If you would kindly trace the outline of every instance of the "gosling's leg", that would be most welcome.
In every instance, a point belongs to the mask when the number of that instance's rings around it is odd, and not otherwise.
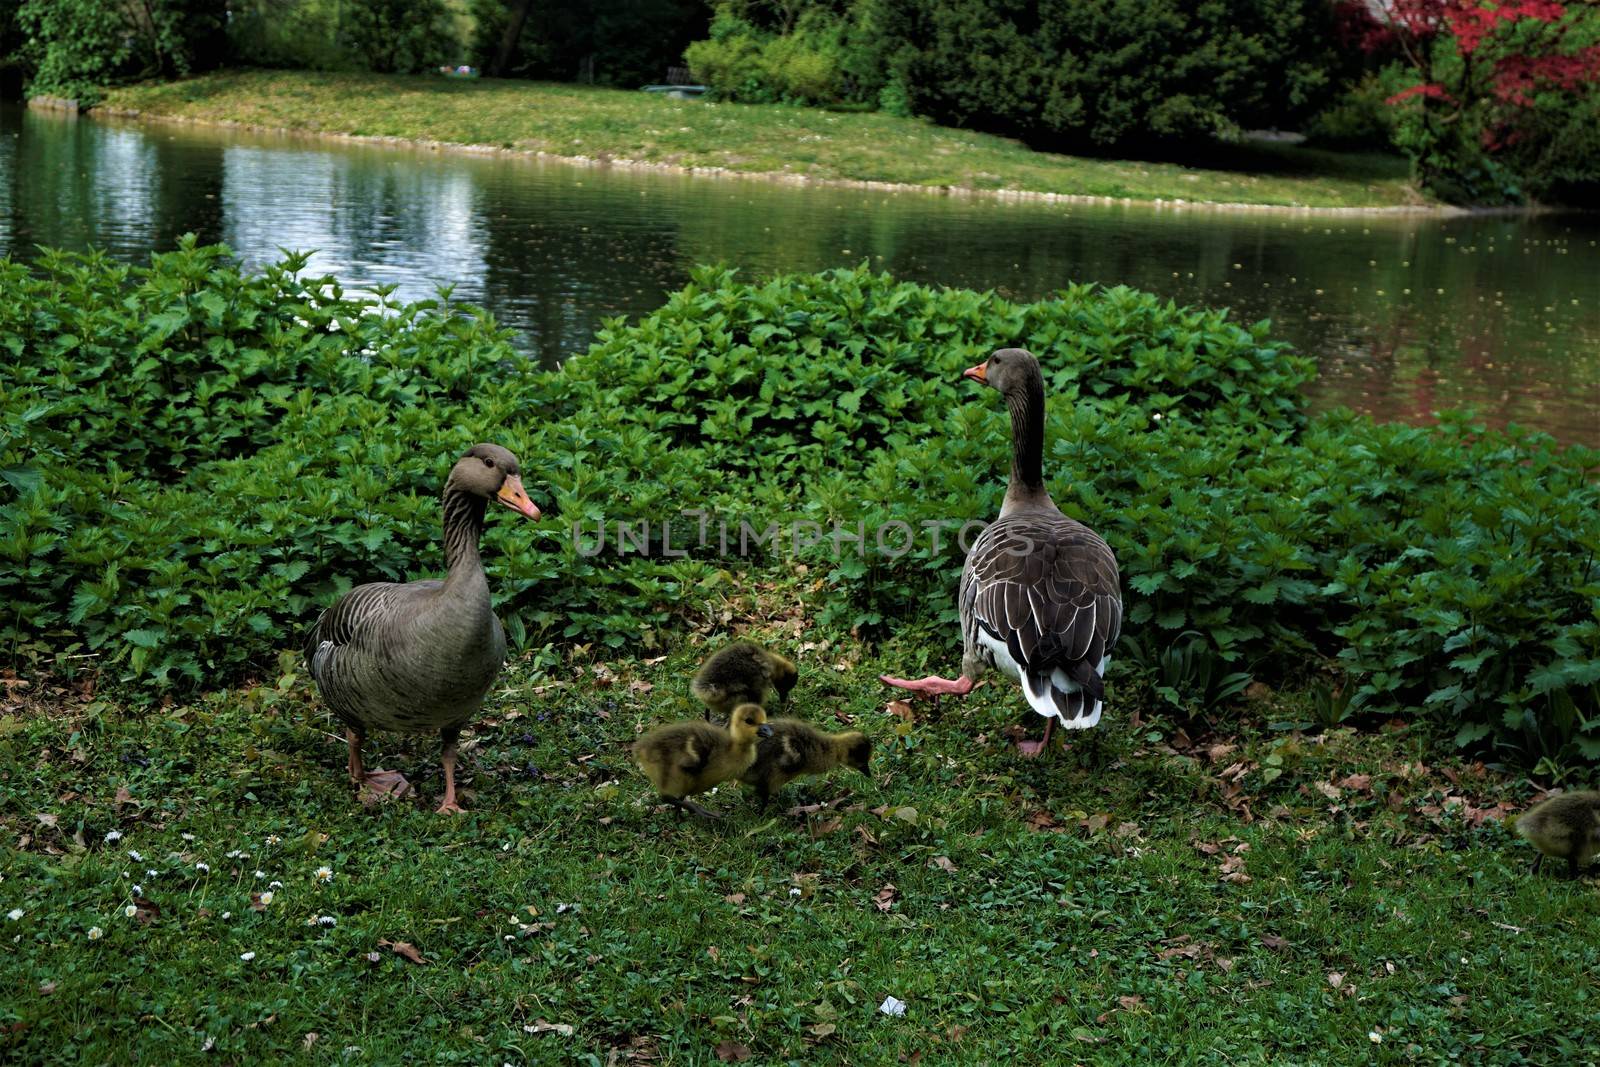
[[[1536,854],[1531,870],[1532,874],[1537,875],[1541,869],[1544,854],[1541,852]]]
[[[715,820],[722,820],[724,816],[702,806],[696,802],[685,797],[676,797],[663,795],[662,799],[678,808],[682,812],[688,812]]]
[[[1575,850],[1567,856],[1568,868],[1567,876],[1569,880],[1577,880],[1580,876],[1580,866],[1577,853]]]
[[[460,731],[459,726],[441,729],[442,757],[445,785],[445,794],[441,805],[436,809],[437,813],[464,813],[464,809],[456,802],[455,767],[457,755],[457,741]]]

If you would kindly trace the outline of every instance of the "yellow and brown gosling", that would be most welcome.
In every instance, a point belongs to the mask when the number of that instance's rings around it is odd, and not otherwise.
[[[722,817],[686,797],[708,791],[722,782],[738,777],[755,762],[758,739],[771,735],[764,710],[759,704],[745,703],[736,707],[726,728],[694,719],[653,728],[633,744],[633,758],[664,800],[682,810],[713,818]]]
[[[763,809],[772,795],[793,779],[805,775],[824,774],[840,766],[849,766],[870,777],[871,739],[859,731],[829,734],[805,722],[789,718],[776,718],[767,722],[772,734],[759,742],[754,763],[739,776],[742,783],[753,788]]]
[[[706,705],[708,719],[714,714],[723,718],[733,709],[744,703],[766,704],[769,691],[776,690],[780,703],[785,703],[797,679],[797,667],[792,661],[749,641],[738,641],[724,647],[705,661],[696,672],[691,683],[691,694]]]
[[[1600,791],[1573,791],[1553,796],[1521,815],[1516,822],[1516,830],[1537,848],[1540,854],[1535,860],[1533,871],[1538,871],[1545,856],[1567,860],[1569,878],[1577,878],[1581,870],[1600,850]]]

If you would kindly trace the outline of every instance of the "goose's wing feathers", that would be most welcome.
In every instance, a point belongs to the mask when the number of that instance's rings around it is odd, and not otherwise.
[[[974,644],[985,649],[997,664],[1016,670],[1031,704],[1043,714],[1057,716],[1069,725],[1091,725],[1098,719],[1103,693],[1101,676],[1120,631],[1122,611],[1118,570],[1113,552],[1099,536],[1082,524],[1057,513],[1007,517],[989,527],[970,553],[963,608]]]
[[[435,579],[404,584],[394,583],[371,583],[351,589],[323,612],[308,633],[303,652],[315,676],[318,663],[350,647],[359,647],[371,644],[371,640],[389,629],[389,621],[407,612],[423,596],[441,587],[443,583]]]
[[[343,721],[364,724],[371,718],[369,687],[374,675],[391,673],[394,667],[410,658],[413,651],[401,646],[408,631],[401,623],[414,613],[417,603],[437,590],[444,584],[436,579],[409,583],[374,583],[358,586],[343,595],[322,613],[307,634],[303,652],[310,671],[331,708]]]

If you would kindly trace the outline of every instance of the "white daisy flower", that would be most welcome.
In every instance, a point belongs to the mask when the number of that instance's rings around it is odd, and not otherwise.
[[[99,940],[103,935],[103,931],[99,926],[95,926],[88,929],[87,936],[90,941]]]
[[[226,920],[231,917],[231,912],[226,911],[221,914],[221,919]]]
[[[270,846],[276,845],[281,842],[281,838],[275,834],[269,834],[265,839],[265,843]]]
[[[330,867],[322,866],[315,871],[315,876],[318,881],[326,883],[331,881],[333,877],[333,873]]]
[[[253,960],[257,954],[251,950],[240,954],[240,959],[247,962]]]
[[[209,873],[210,869],[209,865],[203,862],[196,862],[195,867],[196,871],[202,873]]]
[[[134,862],[142,862],[143,858],[141,854],[134,850],[130,850],[126,853]]]
[[[318,924],[325,926],[332,926],[336,925],[337,920],[335,916],[329,915],[322,915],[317,920]]]
[[[105,843],[113,843],[119,840],[123,837],[123,833],[119,830],[110,830],[104,836]]]
[[[264,879],[267,877],[265,872],[259,869],[254,872],[254,877],[258,880]]]
[[[136,916],[138,910],[136,905],[128,904],[123,910],[126,917],[131,918]]]
[[[191,833],[186,832],[181,834],[182,841],[191,842],[195,840],[195,836]]]
[[[159,872],[153,869],[147,869],[146,876],[153,879],[159,876]]]
[[[269,905],[272,901],[275,895],[270,891],[264,891],[259,896],[259,900],[262,905]]]
[[[283,882],[275,880],[269,883],[269,889],[275,889],[283,887]]]
[[[25,911],[20,908],[15,908],[7,913],[7,918],[11,921],[15,921],[19,920],[25,915]]]
[[[142,886],[138,884],[134,884],[131,888],[133,895],[143,895],[143,890]]]

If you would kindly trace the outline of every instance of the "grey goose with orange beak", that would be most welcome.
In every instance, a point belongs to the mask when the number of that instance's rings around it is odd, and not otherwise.
[[[952,680],[931,676],[916,681],[882,676],[884,682],[925,696],[965,695],[990,667],[1019,682],[1031,707],[1047,719],[1044,740],[1019,742],[1020,753],[1036,757],[1048,744],[1054,725],[1083,730],[1098,724],[1104,705],[1103,677],[1120,632],[1122,613],[1118,565],[1109,545],[1087,526],[1063,514],[1051,500],[1042,479],[1045,401],[1042,375],[1036,357],[1022,349],[1001,349],[962,376],[1000,391],[1009,409],[1012,431],[1012,469],[1000,515],[978,538],[967,556],[957,598],[964,645],[961,678]]]
[[[399,795],[408,785],[398,772],[364,769],[360,748],[370,729],[439,733],[442,739],[445,793],[438,812],[461,812],[455,789],[456,742],[461,729],[476,713],[503,663],[507,645],[501,623],[494,614],[478,548],[487,506],[491,499],[531,519],[541,516],[523,489],[517,457],[497,444],[477,444],[460,457],[449,474],[443,493],[443,526],[447,576],[444,580],[365,584],[348,591],[323,612],[309,633],[303,650],[311,673],[334,715],[347,727],[349,777],[372,793]]]

